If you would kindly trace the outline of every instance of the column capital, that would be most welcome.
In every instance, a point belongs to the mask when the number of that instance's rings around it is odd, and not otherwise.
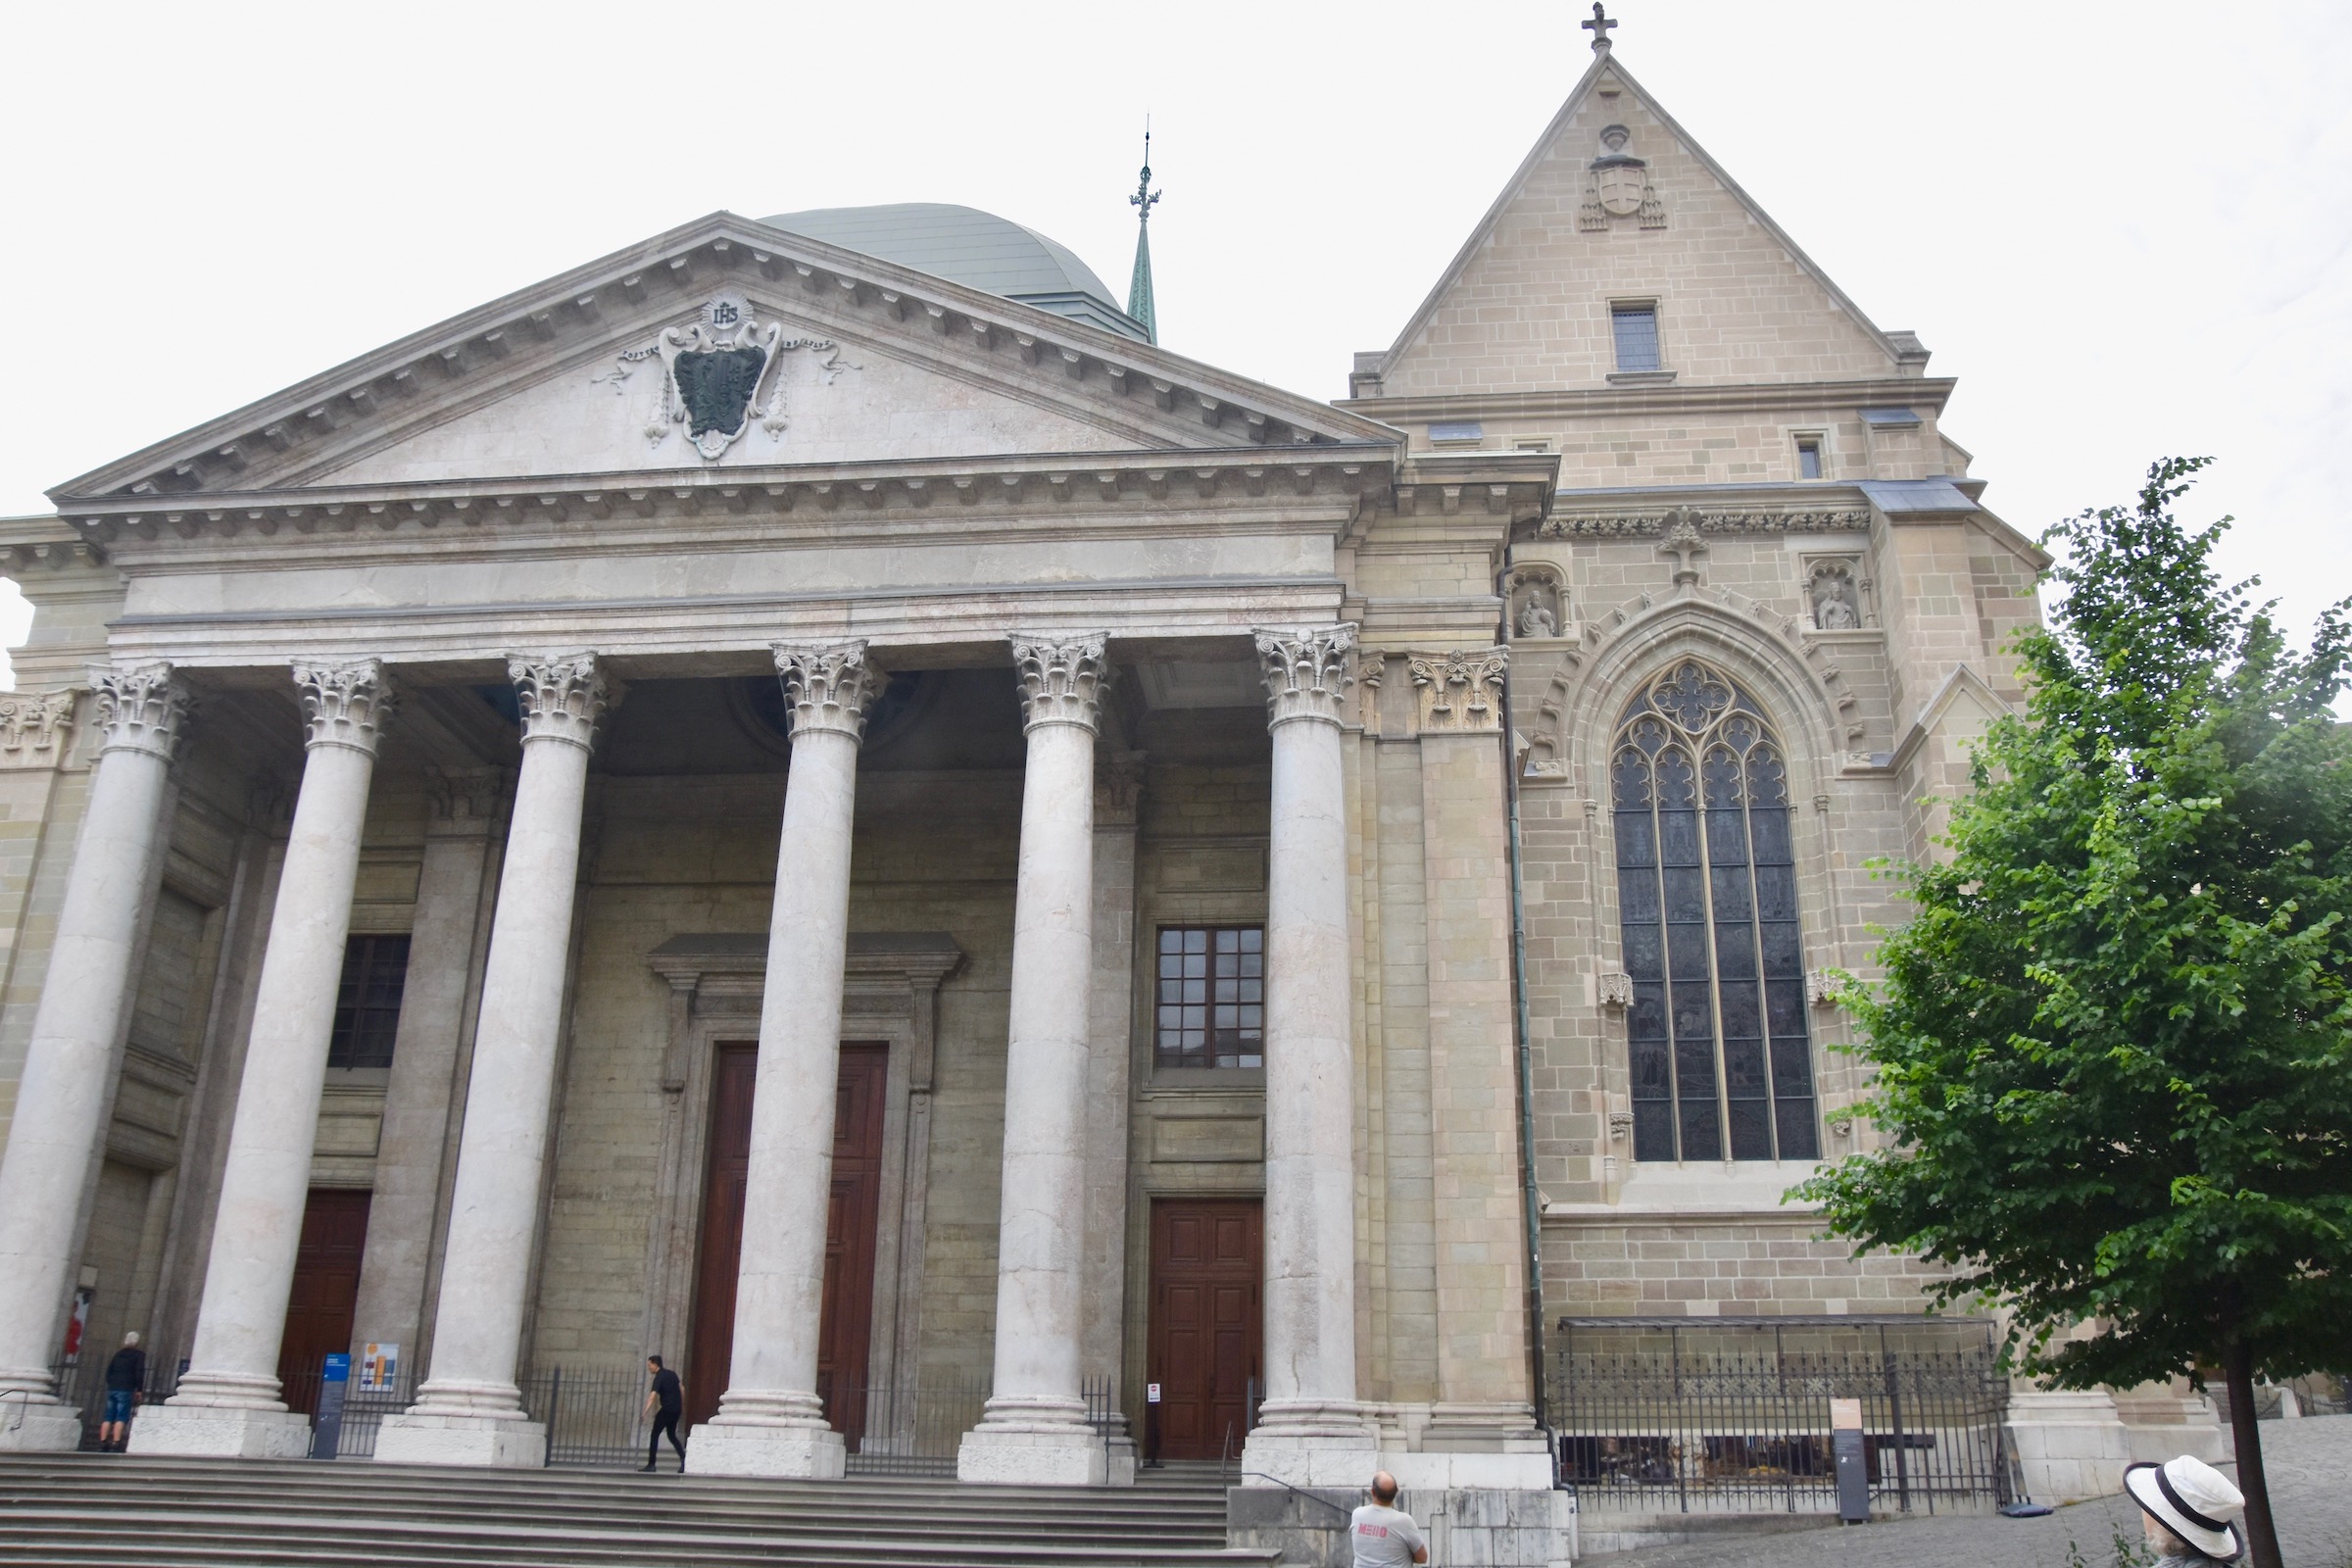
[[[841,734],[861,743],[866,712],[888,678],[867,661],[864,639],[817,644],[770,644],[792,720],[793,736],[813,732]]]
[[[91,683],[97,702],[102,753],[118,750],[141,751],[171,762],[194,704],[184,684],[174,678],[173,666],[167,661],[136,661],[91,667]]]
[[[513,776],[504,768],[445,768],[436,766],[427,769],[426,778],[430,801],[428,837],[466,837],[488,835],[507,802]]]
[[[378,659],[352,661],[295,662],[290,667],[305,720],[307,749],[338,745],[374,757],[383,727],[396,710],[395,686]]]
[[[599,721],[619,699],[595,653],[585,651],[557,655],[511,655],[508,662],[509,675],[516,690],[525,743],[540,739],[559,740],[592,752]]]
[[[1507,674],[1510,650],[1500,646],[1485,650],[1408,655],[1408,666],[1419,703],[1419,729],[1422,734],[1468,733],[1498,733],[1501,721],[1499,701]]]
[[[70,687],[42,694],[20,693],[0,699],[0,767],[25,768],[62,766],[69,757],[77,702],[85,688]]]
[[[1341,704],[1353,680],[1351,656],[1356,643],[1357,625],[1348,622],[1301,628],[1258,628],[1253,635],[1268,695],[1269,729],[1295,719],[1317,719],[1337,725],[1342,721]]]
[[[1106,657],[1107,633],[1089,632],[1057,637],[1052,634],[1010,634],[1008,641],[1018,680],[1026,732],[1050,724],[1070,724],[1094,731],[1097,725],[1101,700],[1110,685],[1111,673]]]

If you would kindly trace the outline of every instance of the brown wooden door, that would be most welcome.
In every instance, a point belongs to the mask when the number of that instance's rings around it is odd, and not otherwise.
[[[849,1451],[858,1451],[867,1411],[867,1380],[887,1071],[887,1046],[846,1044],[841,1051],[819,1343],[818,1387],[830,1423],[843,1434]]]
[[[1253,1382],[1261,1382],[1262,1204],[1256,1200],[1159,1200],[1152,1204],[1151,1321],[1148,1380],[1161,1385],[1161,1399],[1156,1415],[1159,1458],[1219,1458],[1229,1439],[1236,1452],[1248,1427],[1247,1400]]]
[[[368,1191],[318,1189],[308,1194],[280,1349],[278,1373],[288,1406],[307,1415],[315,1411],[319,1372],[326,1353],[349,1351],[371,1195]]]
[[[855,1451],[863,1414],[863,1400],[833,1398],[837,1380],[862,1387],[868,1351],[887,1069],[887,1046],[844,1045],[837,1088],[833,1180],[827,1223],[826,1261],[819,1334],[818,1394],[826,1399],[828,1416]],[[717,1045],[692,1340],[684,1375],[687,1422],[694,1425],[713,1415],[728,1382],[757,1067],[756,1044],[729,1042]]]
[[[756,1042],[721,1042],[715,1048],[702,1224],[691,1338],[683,1375],[686,1423],[699,1424],[714,1414],[728,1383],[757,1065]]]

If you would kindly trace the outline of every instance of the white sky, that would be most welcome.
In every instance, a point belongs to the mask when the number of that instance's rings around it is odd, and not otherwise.
[[[161,5],[80,1],[14,8],[0,107],[0,314],[10,350],[0,383],[0,514],[47,511],[44,489],[396,337],[720,207],[752,217],[821,205],[938,199],[996,211],[1063,240],[1123,294],[1132,254],[1137,131],[1148,109],[1156,129],[1154,252],[1162,341],[1177,351],[1320,398],[1343,396],[1351,351],[1387,346],[1591,60],[1580,7],[1554,3],[1180,5],[766,4]],[[2352,584],[2344,446],[2352,394],[2352,7],[2339,4],[1925,4],[1622,0],[1619,59],[1884,327],[1916,329],[1960,387],[1944,425],[1992,483],[1985,502],[2030,535],[2074,509],[2128,499],[2150,458],[2192,451],[2220,458],[2191,514],[2239,516],[2225,567],[2264,577],[2295,634]],[[0,641],[22,642],[24,607],[8,588]]]

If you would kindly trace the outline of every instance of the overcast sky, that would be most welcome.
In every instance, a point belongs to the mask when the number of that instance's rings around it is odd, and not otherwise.
[[[1131,259],[1138,132],[1148,110],[1155,126],[1153,245],[1162,342],[1179,352],[1318,398],[1342,397],[1352,350],[1386,347],[1591,61],[1582,9],[1564,4],[989,5],[672,4],[135,5],[81,1],[15,9],[0,115],[0,322],[10,346],[0,386],[0,514],[47,511],[46,488],[416,329],[721,207],[752,217],[816,206],[934,199],[989,209],[1067,242],[1122,294]],[[1788,3],[1622,0],[1618,58],[1883,327],[1916,329],[1959,387],[1943,428],[1974,453],[1989,506],[2030,535],[2075,509],[2126,499],[2152,457],[2196,452],[2220,459],[2191,514],[2238,516],[2226,568],[2263,576],[2298,635],[2325,603],[2352,591],[2344,432],[2352,401],[2352,5]]]

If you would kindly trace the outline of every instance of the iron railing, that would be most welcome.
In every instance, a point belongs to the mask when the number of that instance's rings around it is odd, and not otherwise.
[[[836,1381],[827,1393],[828,1417],[844,1435],[849,1474],[954,1477],[961,1436],[980,1421],[990,1389],[986,1378],[940,1376],[872,1386],[861,1382]]]
[[[1561,1319],[1563,1339],[1548,1370],[1560,1479],[1578,1492],[1582,1509],[1641,1512],[1747,1511],[1828,1512],[1837,1509],[1831,1400],[1859,1401],[1873,1506],[1895,1512],[1980,1510],[2011,1498],[2003,1427],[2009,1385],[1997,1362],[1990,1325],[1977,1319],[1839,1318],[1735,1319]]]

